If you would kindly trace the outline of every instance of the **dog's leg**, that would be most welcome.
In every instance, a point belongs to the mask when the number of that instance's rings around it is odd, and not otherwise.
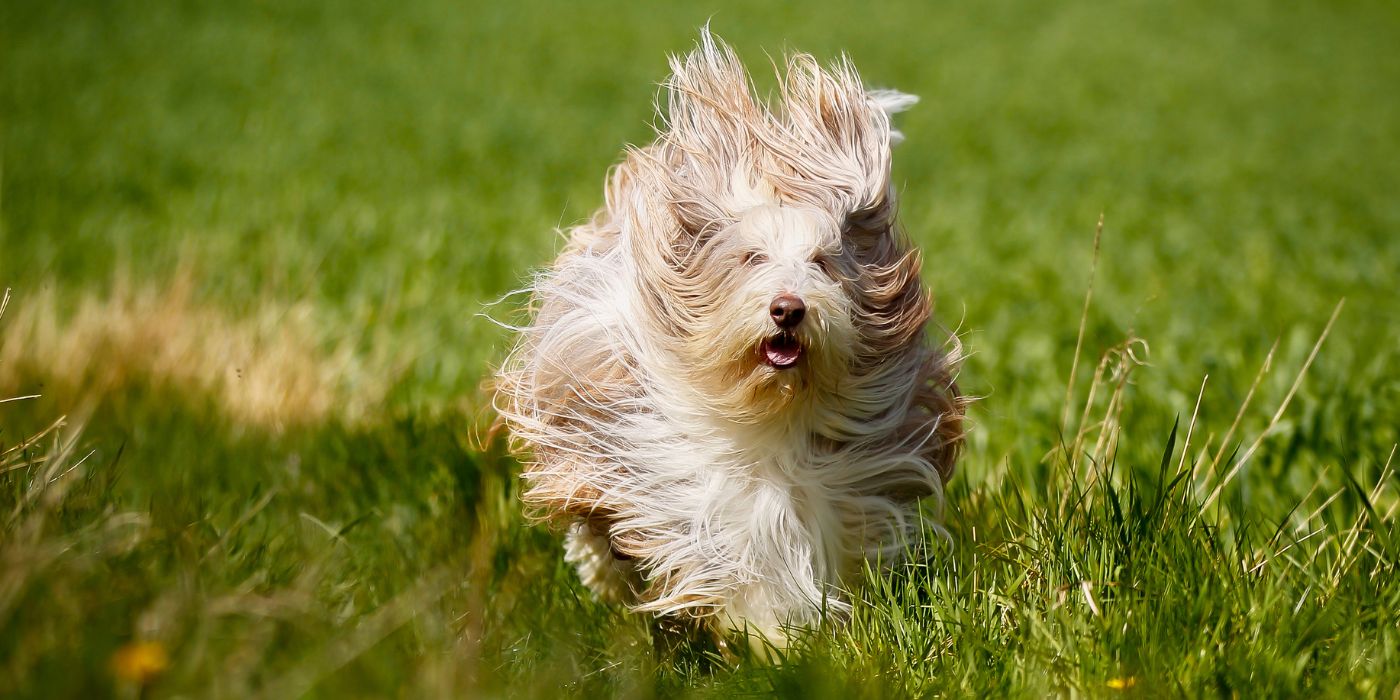
[[[607,532],[599,532],[587,522],[580,520],[573,524],[566,535],[564,559],[576,567],[581,582],[596,594],[600,600],[607,603],[632,604],[635,600],[634,587],[639,581],[635,565],[632,560],[619,559],[613,549]]]

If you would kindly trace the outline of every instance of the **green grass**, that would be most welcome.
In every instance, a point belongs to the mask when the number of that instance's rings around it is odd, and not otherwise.
[[[1388,2],[903,3],[860,10],[820,1],[793,6],[402,2],[398,3],[10,2],[0,5],[0,286],[14,289],[0,327],[0,397],[43,395],[0,404],[0,451],[69,415],[67,426],[0,459],[0,697],[172,696],[715,695],[765,691],[806,697],[1077,694],[1394,697],[1400,690],[1400,548],[1394,455],[1400,420],[1400,8]],[[646,623],[592,602],[560,559],[555,535],[523,524],[514,496],[514,463],[482,435],[490,418],[481,385],[509,339],[479,314],[557,250],[556,227],[583,219],[600,203],[602,175],[626,142],[645,142],[665,54],[686,49],[709,18],[755,68],[787,48],[852,56],[870,83],[922,94],[895,159],[906,228],[921,246],[943,322],[960,330],[972,353],[960,377],[977,402],[973,435],[948,497],[950,539],[891,572],[871,574],[851,625],[813,635],[783,664],[654,653]],[[228,408],[238,386],[142,364],[145,346],[29,347],[34,317],[64,328],[88,304],[189,279],[188,307],[264,338],[254,354],[311,358],[328,368],[331,406],[259,421]],[[159,643],[169,664],[142,689],[112,673],[112,654],[135,640]],[[1060,422],[1100,212],[1106,219],[1067,433]],[[1146,365],[1112,363],[1080,425],[1098,357],[1131,337],[1151,345]],[[1340,299],[1347,302],[1286,409],[1273,420]],[[97,358],[81,376],[65,376],[62,349]],[[1114,443],[1096,446],[1102,419]]]

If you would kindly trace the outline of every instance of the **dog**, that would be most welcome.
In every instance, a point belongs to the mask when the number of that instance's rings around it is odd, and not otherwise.
[[[629,149],[605,181],[605,204],[589,221],[570,230],[564,251],[528,288],[530,319],[497,375],[495,405],[523,462],[522,500],[533,515],[566,531],[565,557],[597,597],[726,638],[739,631],[781,648],[796,631],[848,616],[849,588],[868,563],[894,563],[938,517],[964,434],[965,401],[953,381],[960,350],[951,333],[942,350],[929,342],[931,300],[920,279],[921,257],[897,226],[890,146],[902,139],[889,118],[918,99],[895,91],[867,91],[847,57],[827,69],[806,53],[788,57],[775,98],[759,102],[736,52],[705,30],[692,53],[671,59],[655,142]]]

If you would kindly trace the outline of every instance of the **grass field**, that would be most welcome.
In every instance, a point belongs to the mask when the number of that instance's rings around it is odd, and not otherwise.
[[[1339,2],[897,3],[882,6],[605,3],[41,2],[0,2],[0,287],[13,289],[0,321],[0,400],[0,461],[0,697],[710,695],[771,692],[804,697],[1123,695],[1400,697],[1400,463],[1400,4],[1375,0]],[[895,159],[906,229],[922,247],[943,323],[959,330],[971,353],[960,380],[976,396],[973,434],[947,500],[951,541],[865,583],[851,624],[812,635],[782,664],[653,651],[647,623],[592,602],[560,559],[556,535],[524,524],[515,499],[514,462],[483,434],[491,419],[482,385],[508,337],[480,314],[559,248],[554,229],[584,219],[601,201],[602,175],[626,142],[645,142],[666,53],[687,50],[706,19],[757,68],[786,49],[851,55],[870,83],[922,94]],[[1094,228],[1104,214],[1097,269]]]

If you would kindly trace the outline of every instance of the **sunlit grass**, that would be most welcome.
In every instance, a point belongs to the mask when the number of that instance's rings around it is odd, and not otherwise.
[[[706,695],[764,692],[816,697],[1122,695],[1393,697],[1400,685],[1396,446],[1400,439],[1400,157],[1400,15],[1393,3],[1018,3],[764,6],[507,3],[467,5],[427,0],[404,3],[125,4],[12,2],[0,4],[0,288],[14,288],[0,325],[0,697]],[[666,53],[686,49],[706,19],[756,67],[788,46],[829,58],[848,50],[870,83],[921,94],[895,158],[905,227],[922,248],[943,325],[959,329],[971,353],[959,381],[977,400],[967,453],[947,493],[947,532],[889,571],[871,571],[850,624],[815,632],[780,664],[654,642],[649,623],[597,604],[578,586],[551,533],[525,525],[515,498],[514,463],[490,437],[484,382],[508,338],[480,313],[553,255],[564,227],[599,205],[603,174],[625,143],[645,141]]]

